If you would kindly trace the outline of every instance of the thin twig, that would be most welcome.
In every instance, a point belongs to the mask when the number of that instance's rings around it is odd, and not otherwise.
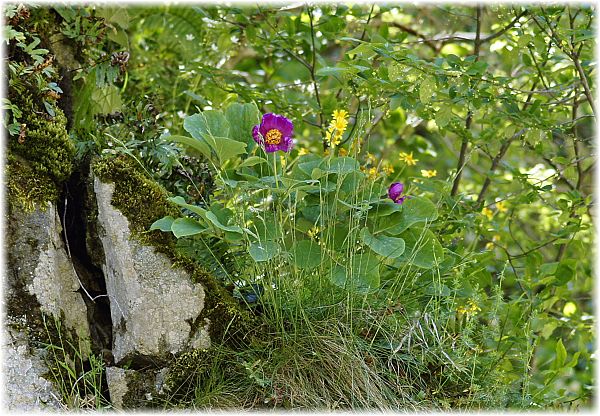
[[[463,135],[457,167],[457,171],[453,183],[450,195],[455,196],[458,190],[464,167],[466,154],[469,145],[468,134]],[[474,54],[476,57],[476,62],[479,58],[480,50],[481,23],[482,5],[477,6],[476,19],[476,37],[474,45]],[[472,111],[469,110],[466,118],[465,127],[467,131],[470,129],[472,121]]]

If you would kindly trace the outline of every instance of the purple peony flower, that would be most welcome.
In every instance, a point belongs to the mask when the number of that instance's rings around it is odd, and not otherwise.
[[[292,134],[293,136],[293,123],[285,117],[272,113],[268,113],[264,114],[260,125],[254,126],[252,133],[254,141],[265,148],[265,152],[275,152],[279,150],[285,152],[289,152],[293,146]]]
[[[389,198],[393,200],[395,203],[402,204],[407,196],[402,196],[402,194],[404,190],[404,186],[402,183],[398,182],[393,182],[389,188],[388,193]]]

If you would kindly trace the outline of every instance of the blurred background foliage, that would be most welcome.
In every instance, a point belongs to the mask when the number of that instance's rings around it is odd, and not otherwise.
[[[13,33],[8,38],[12,55],[29,54],[22,66],[11,66],[5,122],[13,141],[18,139],[21,109],[15,95],[24,84],[33,91],[53,90],[68,78],[73,93],[58,102],[68,117],[70,135],[80,159],[97,152],[127,153],[172,193],[198,203],[201,194],[213,193],[210,169],[202,160],[189,156],[167,137],[183,133],[183,117],[206,109],[223,109],[233,102],[256,103],[261,111],[282,114],[294,121],[297,144],[293,156],[302,149],[321,154],[329,150],[322,139],[334,109],[348,110],[351,121],[341,147],[359,141],[365,169],[406,183],[409,193],[423,193],[437,204],[441,218],[432,227],[444,246],[457,254],[456,266],[436,278],[424,273],[405,307],[408,315],[424,310],[432,299],[445,306],[436,323],[449,334],[444,345],[457,364],[480,360],[472,379],[495,377],[479,384],[499,391],[495,406],[571,409],[590,405],[594,392],[595,338],[592,294],[594,248],[592,190],[595,161],[595,64],[594,8],[578,5],[500,6],[294,4],[283,6],[188,6],[164,5],[120,7],[71,6],[30,9],[42,21],[54,21],[52,33],[37,33],[35,19],[22,20],[6,15],[9,30],[41,38],[45,53]],[[439,390],[430,393],[449,406],[468,404],[477,391],[444,392],[441,380]],[[51,49],[64,73],[43,71],[38,69]],[[34,109],[52,116],[52,95],[47,93]],[[49,47],[61,38],[75,51],[72,58]],[[473,346],[468,350],[452,351],[453,337]],[[430,369],[434,377],[443,378],[444,368]],[[409,164],[402,152],[417,161]],[[201,191],[195,183],[207,184]]]

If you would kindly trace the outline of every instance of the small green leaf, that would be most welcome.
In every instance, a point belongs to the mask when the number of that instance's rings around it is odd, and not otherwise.
[[[370,233],[367,227],[364,227],[361,231],[360,235],[363,242],[376,253],[384,257],[393,258],[399,257],[404,253],[405,247],[405,243],[403,239],[399,238],[384,236],[385,235],[374,236]]]
[[[445,105],[438,110],[435,116],[435,121],[437,125],[439,128],[443,128],[448,125],[451,120],[453,115],[452,111],[452,107],[449,105]]]
[[[419,97],[421,102],[425,104],[429,103],[432,99],[433,94],[435,93],[436,87],[436,83],[434,79],[428,76],[421,84],[419,90]]]
[[[176,237],[179,238],[185,236],[195,235],[201,233],[207,229],[196,220],[191,218],[179,218],[174,220],[171,226],[171,230]]]
[[[174,218],[171,216],[166,216],[154,222],[151,226],[149,230],[151,231],[157,229],[165,232],[170,231],[171,231],[172,223],[174,222]]]
[[[567,352],[563,344],[562,339],[559,339],[555,347],[556,358],[552,365],[553,370],[554,369],[559,369],[563,367],[566,361],[567,356]]]
[[[264,241],[266,242],[251,243],[249,247],[249,253],[252,258],[257,262],[264,262],[272,259],[278,254],[279,250],[279,244],[273,241]]]

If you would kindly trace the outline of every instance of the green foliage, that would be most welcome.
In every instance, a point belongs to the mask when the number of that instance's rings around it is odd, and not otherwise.
[[[441,409],[540,408],[570,409],[589,406],[593,390],[594,319],[591,297],[592,191],[595,71],[594,9],[578,5],[492,6],[448,6],[302,4],[286,6],[157,6],[126,9],[111,7],[60,8],[60,32],[88,51],[78,75],[76,113],[79,154],[92,150],[116,155],[116,167],[99,167],[106,177],[153,177],[173,194],[168,209],[139,211],[155,198],[167,198],[150,186],[149,199],[129,201],[134,188],[128,181],[115,197],[144,238],[165,242],[182,257],[191,256],[222,280],[205,283],[217,293],[232,292],[256,317],[273,342],[256,337],[241,350],[224,352],[194,373],[202,357],[191,358],[181,384],[190,388],[172,400],[194,406],[229,405],[253,408],[258,402],[287,407],[393,408],[398,405]],[[37,113],[61,118],[49,97],[59,93],[51,66],[35,71],[49,48],[35,30],[24,28],[17,7],[6,8],[10,58],[9,91],[32,91]],[[294,122],[296,144],[290,154],[265,154],[252,139],[251,130],[268,111],[283,115]],[[25,112],[14,95],[3,101],[11,116],[5,124],[17,142]],[[386,198],[389,184],[403,181],[407,198],[400,206]],[[126,48],[131,57],[126,66],[112,62],[113,53]],[[334,351],[343,371],[330,373],[328,351]],[[212,316],[234,307],[210,300]],[[293,383],[293,393],[278,386],[284,378]],[[231,329],[228,317],[214,326]],[[320,380],[339,380],[319,390]],[[358,386],[382,386],[381,390],[353,389]],[[220,358],[232,363],[230,371],[219,364]],[[348,117],[331,115],[336,110],[348,111]],[[399,396],[409,386],[411,400]],[[101,48],[111,60],[97,59]]]
[[[112,408],[107,397],[107,386],[103,385],[104,362],[102,357],[91,354],[82,350],[76,336],[64,328],[60,320],[55,318],[48,318],[43,314],[43,321],[46,329],[47,341],[43,345],[47,351],[46,360],[51,378],[61,395],[61,403],[69,409],[103,409]]]
[[[408,313],[426,314],[433,336],[421,339],[423,356],[418,360],[443,389],[427,389],[427,396],[449,406],[479,407],[486,402],[515,408],[585,406],[589,401],[592,362],[591,265],[588,248],[592,241],[590,212],[593,121],[593,39],[589,36],[594,14],[590,8],[569,6],[533,7],[486,6],[481,9],[449,6],[429,9],[407,6],[347,6],[342,4],[287,7],[206,7],[186,9],[184,14],[200,18],[193,32],[213,47],[201,64],[194,63],[183,49],[163,57],[177,56],[183,71],[177,74],[177,99],[168,102],[194,123],[205,113],[220,120],[219,135],[195,125],[189,139],[172,138],[208,157],[215,168],[216,200],[232,211],[217,223],[195,215],[198,232],[226,243],[244,261],[234,267],[243,283],[264,285],[261,305],[276,324],[285,327],[312,307],[334,303],[350,292],[347,308],[388,309],[388,299],[398,299]],[[294,121],[297,143],[294,151],[282,158],[263,154],[250,140],[234,136],[221,117],[244,103],[256,103],[261,113],[276,112]],[[339,144],[325,153],[330,115],[336,108],[350,112],[349,122]],[[555,337],[577,363],[560,373],[550,368],[557,353]],[[384,200],[389,183],[404,181],[408,197],[401,206]],[[216,136],[247,143],[225,157],[218,154]],[[398,321],[398,338],[416,323]],[[461,342],[460,346],[446,344],[443,334]],[[367,270],[372,258],[377,258],[376,272]],[[391,321],[376,325],[393,333]],[[486,389],[499,392],[494,398],[485,394]],[[176,121],[168,126],[181,135]],[[222,209],[206,208],[216,216]]]

